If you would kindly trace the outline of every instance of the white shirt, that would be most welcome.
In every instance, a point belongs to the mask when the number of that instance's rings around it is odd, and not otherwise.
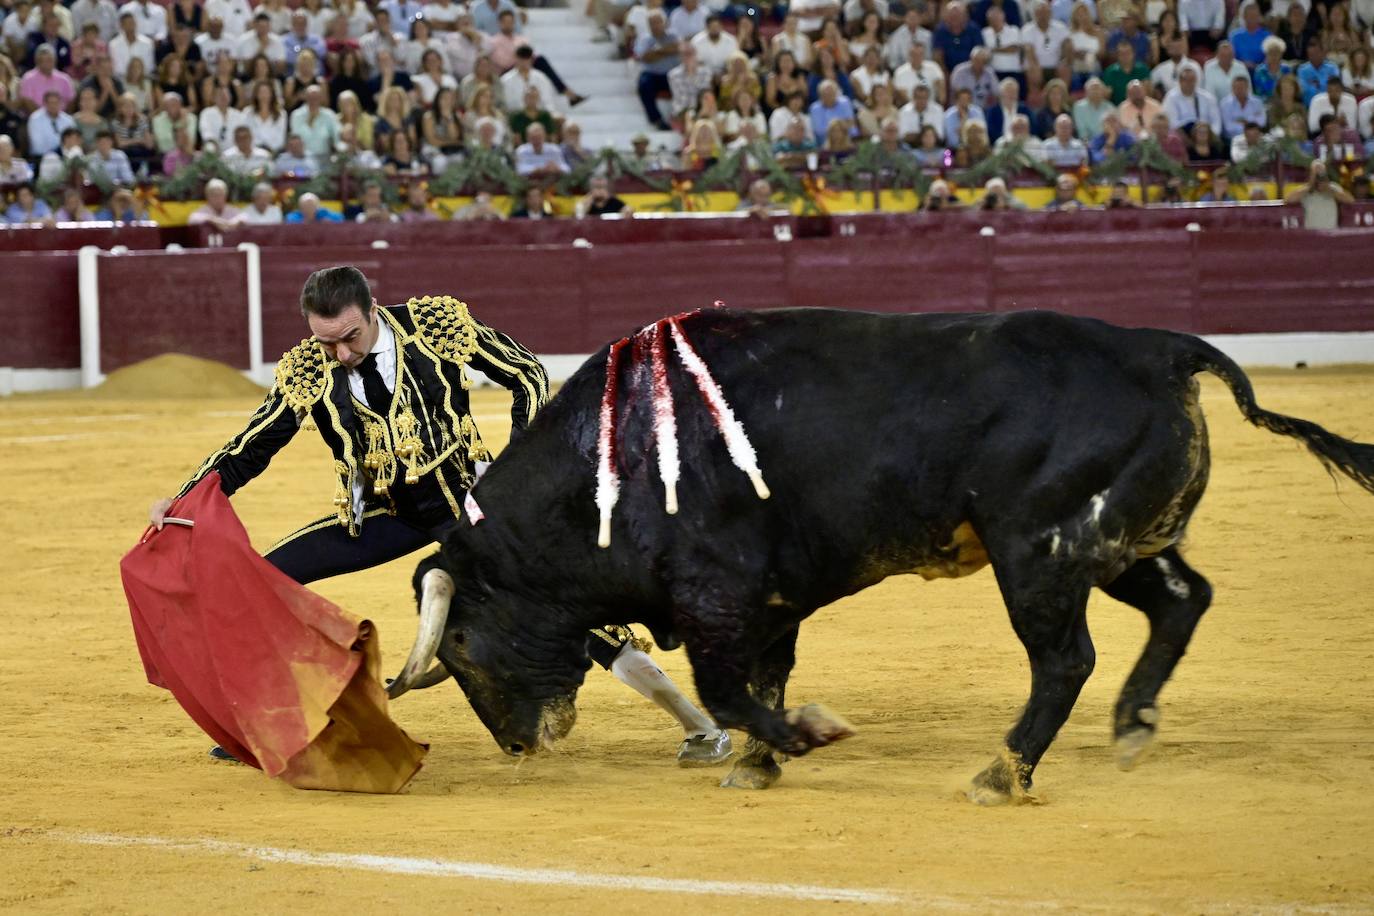
[[[889,85],[890,79],[887,71],[881,68],[876,72],[871,72],[862,65],[849,73],[851,84],[859,90],[863,100],[871,96],[874,85]]]
[[[166,8],[155,2],[140,3],[136,0],[132,0],[120,7],[119,12],[121,16],[127,11],[135,16],[137,32],[156,41],[164,40],[168,34],[168,18]]]
[[[924,85],[930,90],[932,101],[940,97],[944,78],[943,71],[937,63],[927,59],[922,65],[919,73],[908,63],[904,64],[896,70],[892,77],[891,84],[896,92],[905,98],[910,99],[916,86]]]
[[[451,3],[446,6],[435,2],[425,4],[423,8],[423,15],[426,20],[448,26],[455,25],[459,17],[465,13],[465,7],[456,3]]]
[[[452,75],[443,72],[437,82],[429,74],[421,73],[412,77],[412,82],[420,94],[423,104],[427,106],[432,104],[435,97],[441,89],[457,90],[458,84]],[[520,104],[523,108],[523,99]]]
[[[122,32],[109,42],[107,48],[115,76],[122,80],[126,74],[130,60],[136,57],[143,61],[145,73],[151,75],[156,73],[156,68],[154,63],[155,49],[153,42],[144,35],[136,35],[132,42],[128,41]]]
[[[812,43],[808,36],[798,31],[794,38],[785,31],[775,34],[773,41],[775,54],[784,50],[789,51],[793,56],[798,66],[803,69],[809,69],[813,56]]]
[[[1031,159],[1043,160],[1046,158],[1043,141],[1031,134],[1019,140],[1024,153]],[[999,151],[1018,141],[1008,130],[994,143],[994,149]]]
[[[1043,68],[1053,69],[1060,62],[1064,43],[1071,36],[1068,27],[1057,19],[1051,19],[1047,27],[1043,30],[1034,22],[1022,26],[1020,31],[1023,43]]]
[[[223,35],[238,36],[249,30],[254,14],[253,10],[247,0],[206,0],[204,7],[204,16],[207,23],[210,18],[220,18],[223,23]]]
[[[231,107],[223,111],[214,106],[201,110],[199,117],[199,130],[202,143],[209,141],[215,142],[221,151],[227,150],[233,145],[234,131],[240,125],[245,123],[245,116],[241,110]]]
[[[286,142],[287,126],[287,117],[285,112],[279,112],[276,120],[269,120],[261,119],[252,109],[244,109],[242,123],[246,124],[252,132],[253,144],[267,149],[275,153],[283,148]]]
[[[1162,109],[1168,118],[1171,129],[1177,129],[1184,125],[1194,123],[1199,120],[1207,121],[1216,137],[1221,135],[1221,126],[1219,106],[1215,97],[1205,89],[1196,88],[1192,96],[1185,96],[1178,86],[1165,95],[1162,105]]]
[[[1203,79],[1201,86],[1215,96],[1219,101],[1233,94],[1232,80],[1236,77],[1244,77],[1247,83],[1251,82],[1250,74],[1245,65],[1238,61],[1233,61],[1229,71],[1223,70],[1217,60],[1217,58],[1209,59],[1203,69]]]
[[[388,391],[394,393],[397,357],[395,336],[387,320],[379,314],[374,314],[373,319],[378,322],[378,338],[370,353],[376,357],[376,368]],[[356,370],[349,369],[346,373],[350,391],[354,398],[371,408],[374,412],[386,415],[390,404],[374,405],[367,400],[362,374]],[[354,482],[352,497],[355,517],[362,517],[363,487],[361,479]]]
[[[706,66],[716,75],[722,73],[731,55],[738,51],[738,45],[736,37],[722,30],[713,43],[708,31],[703,31],[691,38],[691,45],[696,48],[701,63]]]
[[[804,126],[806,139],[814,139],[810,120],[805,110],[795,114],[785,107],[779,107],[769,116],[768,131],[770,139],[776,142],[784,139],[789,125],[794,121],[800,121]]]
[[[514,112],[521,110],[524,106],[524,94],[528,86],[538,87],[541,97],[541,106],[552,113],[557,112],[556,103],[558,94],[547,76],[538,70],[531,69],[526,77],[522,76],[517,66],[501,76],[500,80],[505,98],[505,107],[507,111]]]
[[[1171,59],[1166,59],[1154,67],[1151,72],[1151,82],[1163,89],[1166,93],[1177,85],[1179,75],[1182,71],[1191,69],[1201,82],[1203,77],[1202,68],[1191,58],[1186,57],[1176,62]]]
[[[914,102],[909,102],[899,109],[899,130],[902,137],[913,136],[919,138],[920,131],[926,126],[933,127],[940,141],[944,142],[945,128],[945,110],[933,101],[929,101],[924,109],[917,110]]]
[[[280,37],[270,33],[265,44],[259,42],[256,32],[250,31],[241,36],[236,42],[235,47],[236,59],[244,61],[248,61],[259,54],[264,55],[272,64],[284,63],[286,59],[285,45]]]
[[[279,224],[283,222],[283,216],[280,208],[277,204],[272,204],[264,211],[259,212],[254,206],[250,205],[240,211],[239,219],[243,223],[251,225],[266,225]]]
[[[896,69],[908,62],[911,45],[919,43],[925,47],[928,60],[931,51],[932,35],[930,31],[919,26],[914,34],[904,23],[890,35],[886,44],[884,51],[885,62],[890,69]]]
[[[811,10],[819,9],[833,5],[833,0],[793,0],[787,11],[798,16],[798,31],[807,33],[819,31],[824,23],[822,17],[808,14]]]
[[[247,155],[240,151],[237,146],[231,146],[222,153],[222,158],[228,167],[241,174],[245,174],[258,170],[269,171],[272,164],[271,154],[265,149],[258,147],[253,147]]]
[[[1225,0],[1180,0],[1177,10],[1181,31],[1221,30],[1224,26],[1225,12]]]
[[[1358,130],[1361,136],[1367,140],[1374,139],[1374,96],[1369,96],[1359,103],[1357,114]]]
[[[1023,72],[1022,46],[1025,42],[1020,27],[1004,23],[1002,30],[994,30],[990,26],[982,29],[983,40],[986,47],[992,52],[991,65],[998,75]]]
[[[235,59],[237,39],[230,37],[223,31],[218,39],[212,37],[207,32],[196,36],[195,41],[200,48],[202,57],[208,69],[213,72],[218,61],[223,55]]]
[[[118,32],[118,10],[111,0],[75,0],[70,9],[70,13],[73,21],[73,32],[80,37],[85,23],[94,22],[98,25],[100,39],[108,43]],[[115,74],[122,77],[123,73]]]
[[[1316,133],[1319,129],[1319,123],[1322,116],[1326,114],[1334,114],[1338,116],[1344,116],[1346,125],[1351,128],[1356,128],[1358,122],[1356,97],[1349,93],[1342,93],[1338,106],[1333,107],[1327,93],[1323,92],[1313,98],[1309,106],[1308,123],[1310,133]]]

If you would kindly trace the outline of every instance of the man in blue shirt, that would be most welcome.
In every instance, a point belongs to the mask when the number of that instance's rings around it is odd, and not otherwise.
[[[1252,69],[1257,66],[1264,60],[1263,41],[1272,34],[1262,25],[1258,7],[1253,1],[1245,5],[1242,15],[1243,27],[1232,32],[1230,39],[1236,58]]]
[[[1135,59],[1139,61],[1150,61],[1150,36],[1139,28],[1139,20],[1134,12],[1126,12],[1121,18],[1119,27],[1111,32],[1107,38],[1106,49],[1108,57],[1112,59],[1116,57],[1115,50],[1118,44],[1124,41],[1132,46],[1135,53]]]
[[[470,11],[473,18],[473,25],[480,31],[489,35],[495,35],[500,29],[499,17],[502,12],[509,11],[516,16],[515,29],[516,34],[521,33],[526,16],[511,0],[478,0],[472,6]],[[397,21],[394,16],[392,21]]]
[[[962,4],[956,0],[947,5],[941,22],[934,32],[932,38],[932,48],[935,59],[949,72],[969,59],[973,48],[983,44],[982,33],[971,21]]]
[[[810,106],[809,113],[813,134],[817,139],[828,137],[828,129],[832,121],[841,120],[849,121],[849,136],[857,136],[856,116],[853,104],[848,98],[840,94],[838,83],[828,79],[820,82],[818,92],[819,98]]]
[[[1341,71],[1337,65],[1326,59],[1326,53],[1320,39],[1314,36],[1307,43],[1307,61],[1297,69],[1297,78],[1301,88],[1304,105],[1309,105],[1314,97],[1326,92],[1327,82],[1332,77],[1341,78]]]
[[[320,37],[308,33],[308,19],[304,8],[299,8],[291,16],[291,30],[282,38],[286,51],[286,66],[293,70],[301,51],[308,48],[314,52],[317,61],[316,74],[326,57],[326,45]]]
[[[1232,93],[1221,100],[1219,105],[1222,124],[1222,135],[1228,145],[1235,137],[1243,134],[1247,122],[1253,122],[1262,126],[1266,125],[1267,115],[1265,106],[1259,98],[1250,92],[1250,86],[1245,77],[1237,75],[1232,81]]]
[[[297,209],[288,214],[284,219],[284,223],[340,223],[344,220],[341,215],[320,206],[320,199],[314,193],[308,192],[300,196],[297,205]]]
[[[638,94],[648,120],[659,130],[670,130],[659,109],[657,100],[660,92],[670,92],[668,73],[679,64],[679,37],[666,28],[666,18],[661,9],[651,11],[648,17],[649,31],[637,39],[634,50],[635,57],[641,62],[641,71],[638,82]]]
[[[418,0],[384,0],[379,8],[387,11],[393,28],[408,34],[412,22],[423,14],[423,4]]]

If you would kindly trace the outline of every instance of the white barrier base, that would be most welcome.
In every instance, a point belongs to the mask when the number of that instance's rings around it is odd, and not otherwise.
[[[1297,333],[1209,335],[1203,338],[1246,368],[1293,368],[1302,363],[1310,367],[1343,364],[1374,364],[1374,332],[1326,333]],[[81,371],[77,369],[17,369],[0,367],[0,396],[20,393],[77,388],[81,383]],[[540,355],[552,382],[560,383],[567,380],[588,359],[590,355]],[[265,387],[272,383],[273,364],[267,364],[256,373],[244,372],[246,376]],[[473,374],[480,381],[484,380],[480,373]]]

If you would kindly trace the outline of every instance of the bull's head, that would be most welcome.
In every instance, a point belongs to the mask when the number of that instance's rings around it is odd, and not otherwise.
[[[506,753],[519,756],[531,754],[565,736],[576,722],[575,698],[589,664],[585,629],[573,624],[565,626],[558,611],[531,601],[512,589],[493,586],[478,568],[459,562],[456,550],[449,549],[421,562],[414,577],[421,618],[417,638],[406,666],[388,690],[394,698],[412,687],[444,679],[429,667],[437,657],[458,682],[481,721]]]

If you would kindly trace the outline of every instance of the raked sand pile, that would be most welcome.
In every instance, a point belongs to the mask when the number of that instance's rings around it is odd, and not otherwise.
[[[102,384],[85,393],[90,396],[106,398],[189,399],[223,398],[242,396],[261,396],[264,390],[232,367],[219,362],[170,352],[119,369],[111,373]]]

